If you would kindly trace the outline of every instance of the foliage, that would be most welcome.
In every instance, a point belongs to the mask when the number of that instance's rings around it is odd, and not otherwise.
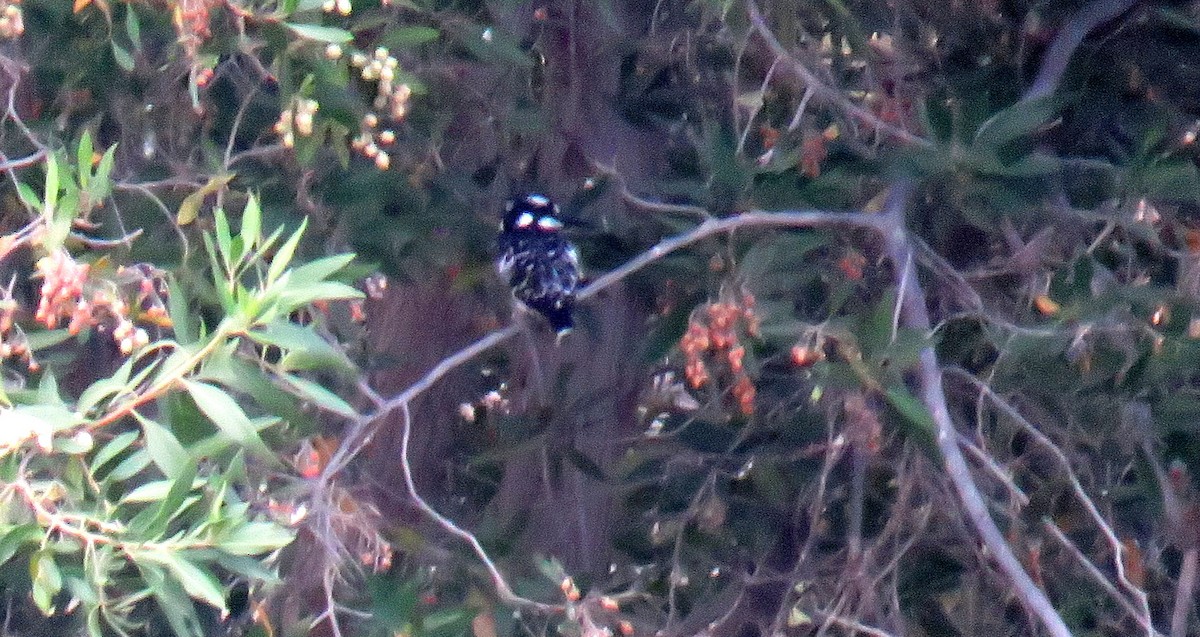
[[[8,99],[0,123],[0,263],[9,285],[0,293],[0,570],[7,630],[20,634],[248,634],[564,635],[1053,634],[1187,634],[1198,558],[1192,477],[1200,468],[1196,360],[1200,315],[1196,81],[1186,63],[1200,48],[1200,13],[1191,2],[712,1],[637,3],[284,0],[280,2],[0,0],[0,85]],[[515,315],[490,263],[500,202],[530,189],[559,200],[591,279],[578,301],[577,332],[554,344],[535,317]]]

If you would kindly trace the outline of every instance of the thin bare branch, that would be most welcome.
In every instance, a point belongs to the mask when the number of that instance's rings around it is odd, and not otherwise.
[[[1142,589],[1129,580],[1125,568],[1124,554],[1126,549],[1114,530],[1101,513],[1092,498],[1087,494],[1066,455],[1061,448],[1050,439],[1012,405],[985,383],[965,370],[949,366],[946,370],[965,379],[990,399],[1004,413],[1011,418],[1042,446],[1052,454],[1063,468],[1076,498],[1087,511],[1093,522],[1105,537],[1113,554],[1113,564],[1118,581],[1128,594],[1137,601],[1142,610],[1135,618],[1144,626],[1150,625],[1150,613],[1147,594]]]
[[[400,406],[403,417],[401,445],[401,466],[405,482],[409,495],[421,510],[436,522],[445,530],[467,542],[488,571],[497,594],[501,601],[512,606],[547,613],[559,614],[566,611],[566,606],[541,603],[516,595],[505,579],[476,536],[444,516],[425,501],[416,489],[409,454],[409,443],[412,425],[411,414],[407,404]]]
[[[1116,602],[1145,629],[1148,637],[1154,637],[1161,635],[1153,627],[1148,616],[1146,616],[1123,595],[1095,565],[1080,550],[1062,531],[1059,527],[1050,520],[1043,520],[1043,526],[1049,534],[1053,537],[1074,557],[1097,584],[1107,592],[1112,599]]]
[[[869,125],[877,131],[907,144],[922,146],[931,146],[931,142],[906,130],[884,121],[872,112],[852,102],[837,88],[828,86],[794,56],[781,44],[765,21],[754,0],[747,0],[746,5],[751,24],[778,58],[784,61],[805,85],[806,91],[811,91],[813,99],[844,112],[855,120]]]
[[[941,372],[933,347],[927,347],[921,351],[917,370],[922,401],[930,412],[936,427],[936,443],[942,455],[946,473],[956,492],[965,514],[977,531],[992,557],[1010,582],[1016,594],[1028,611],[1038,618],[1053,637],[1071,637],[1070,631],[1043,591],[1037,586],[1026,572],[990,516],[987,503],[977,487],[958,444],[958,436],[950,415]],[[893,187],[886,213],[881,216],[888,224],[883,231],[888,253],[893,263],[905,263],[911,258],[912,248],[903,225],[903,210],[912,186],[903,182]],[[931,325],[926,304],[926,297],[914,272],[908,269],[897,285],[907,291],[903,296],[903,316],[906,327],[929,331]]]
[[[1044,57],[1038,75],[1023,97],[1022,101],[1032,100],[1052,93],[1058,86],[1072,56],[1087,34],[1100,25],[1120,15],[1136,4],[1138,0],[1098,0],[1085,6],[1069,19],[1061,28]]]
[[[1177,586],[1172,617],[1170,637],[1186,637],[1189,619],[1194,601],[1194,593],[1196,588],[1198,559],[1199,555],[1197,547],[1190,547],[1184,553]]]

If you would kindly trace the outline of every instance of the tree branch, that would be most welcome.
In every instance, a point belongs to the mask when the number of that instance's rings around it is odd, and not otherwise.
[[[922,401],[930,412],[936,427],[936,442],[943,459],[944,468],[957,493],[966,515],[981,537],[982,541],[1028,611],[1037,617],[1053,637],[1071,637],[1070,631],[1045,594],[1027,574],[988,512],[988,507],[973,478],[958,445],[957,433],[950,416],[943,386],[943,378],[933,347],[926,347],[921,351],[917,371]],[[893,187],[886,213],[880,217],[887,222],[882,229],[888,254],[894,264],[907,263],[912,257],[912,249],[903,224],[905,203],[912,189],[911,184],[903,182]],[[907,327],[927,331],[931,326],[924,293],[913,269],[905,269],[896,284],[903,291],[901,315]]]
[[[842,111],[858,121],[868,124],[880,133],[884,133],[904,143],[922,146],[932,146],[931,142],[904,129],[884,121],[871,111],[852,102],[837,88],[828,86],[793,55],[787,49],[774,35],[757,6],[755,0],[746,0],[746,7],[751,24],[778,59],[784,61],[806,86],[805,103],[810,96],[820,102]]]

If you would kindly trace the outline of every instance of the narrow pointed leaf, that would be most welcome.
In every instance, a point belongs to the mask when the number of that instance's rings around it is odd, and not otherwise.
[[[273,455],[262,440],[253,424],[243,410],[231,396],[224,391],[214,386],[185,379],[184,384],[201,411],[225,434],[252,453],[264,459],[275,459]]]

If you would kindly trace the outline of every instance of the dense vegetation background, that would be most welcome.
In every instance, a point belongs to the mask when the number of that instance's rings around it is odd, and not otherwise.
[[[772,637],[810,635],[1195,635],[1200,509],[1193,478],[1200,470],[1200,3],[1178,1],[716,0],[677,1],[205,0],[0,0],[0,357],[0,606],[5,634],[172,635]],[[573,333],[559,344],[536,317],[516,314],[491,264],[503,200],[533,190],[559,201],[588,272]]]

